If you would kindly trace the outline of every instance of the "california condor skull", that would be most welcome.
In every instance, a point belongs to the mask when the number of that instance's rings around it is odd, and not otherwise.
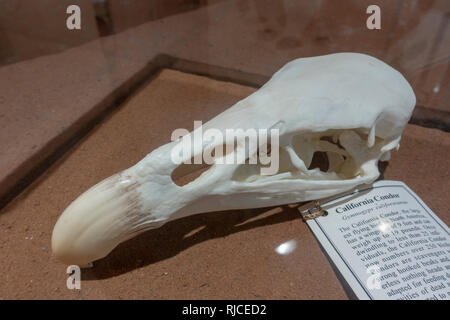
[[[279,167],[274,175],[262,175],[260,163],[213,164],[192,182],[179,187],[173,180],[173,173],[181,167],[171,159],[171,151],[184,140],[179,139],[156,149],[132,167],[110,177],[89,189],[67,207],[55,225],[52,238],[52,249],[57,258],[68,264],[84,265],[105,256],[120,243],[146,230],[158,227],[168,221],[193,214],[221,210],[263,207],[319,199],[349,190],[360,184],[372,183],[379,176],[378,161],[388,159],[390,150],[398,147],[402,132],[412,113],[415,103],[413,90],[401,74],[380,60],[363,54],[351,53],[341,53],[295,60],[285,65],[261,88],[203,125],[203,130],[214,128],[224,133],[227,129],[277,129],[279,133]],[[327,155],[328,167],[324,169],[309,167],[316,151]],[[231,153],[243,153],[250,157],[259,150],[246,147],[238,142]],[[219,146],[213,143],[194,150],[197,154]],[[188,139],[196,140],[192,132]],[[186,170],[191,165],[182,165]]]

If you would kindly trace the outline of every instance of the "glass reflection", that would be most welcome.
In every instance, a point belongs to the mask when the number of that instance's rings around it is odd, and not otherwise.
[[[392,227],[390,221],[381,221],[379,225],[378,224],[378,229],[383,233],[390,233],[392,231]]]
[[[275,252],[276,252],[281,255],[286,255],[291,253],[295,250],[296,246],[296,241],[294,240],[290,240],[281,244],[275,248]]]

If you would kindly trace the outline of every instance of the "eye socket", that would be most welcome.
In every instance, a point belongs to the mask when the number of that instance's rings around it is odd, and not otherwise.
[[[325,152],[318,151],[314,152],[312,160],[310,165],[307,170],[313,170],[311,169],[319,168],[319,170],[323,172],[327,172],[329,168],[329,160],[326,152]]]
[[[340,143],[337,137],[336,136],[336,140],[334,140],[333,136],[326,135],[321,137],[320,138],[321,141],[326,141],[335,145],[341,149],[345,149]]]

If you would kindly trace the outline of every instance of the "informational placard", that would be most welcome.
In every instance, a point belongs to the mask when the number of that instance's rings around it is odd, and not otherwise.
[[[321,204],[322,208],[328,211],[328,216],[322,216],[307,222],[315,235],[358,298],[363,299],[388,299],[401,300],[424,299],[450,300],[450,238],[449,229],[416,194],[401,181],[377,181],[370,187],[363,188]]]

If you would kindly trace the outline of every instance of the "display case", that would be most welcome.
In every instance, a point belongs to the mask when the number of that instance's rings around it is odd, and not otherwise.
[[[411,86],[416,97],[416,106],[403,132],[399,151],[393,151],[389,162],[380,162],[380,179],[404,181],[447,225],[450,221],[447,199],[449,191],[450,121],[449,53],[450,49],[449,2],[445,0],[402,1],[328,0],[321,1],[171,0],[84,0],[80,1],[42,0],[37,1],[9,0],[0,3],[0,275],[0,299],[355,299],[354,295],[327,254],[301,218],[298,209],[305,201],[294,201],[262,207],[222,210],[203,212],[175,219],[121,243],[108,255],[81,271],[81,290],[66,287],[68,264],[59,261],[52,252],[52,231],[59,217],[72,201],[98,182],[135,164],[158,147],[170,142],[172,132],[178,128],[194,129],[194,121],[206,122],[262,87],[275,72],[294,59],[346,52],[362,53],[383,61],[402,74]],[[288,246],[288,252],[279,249]]]

